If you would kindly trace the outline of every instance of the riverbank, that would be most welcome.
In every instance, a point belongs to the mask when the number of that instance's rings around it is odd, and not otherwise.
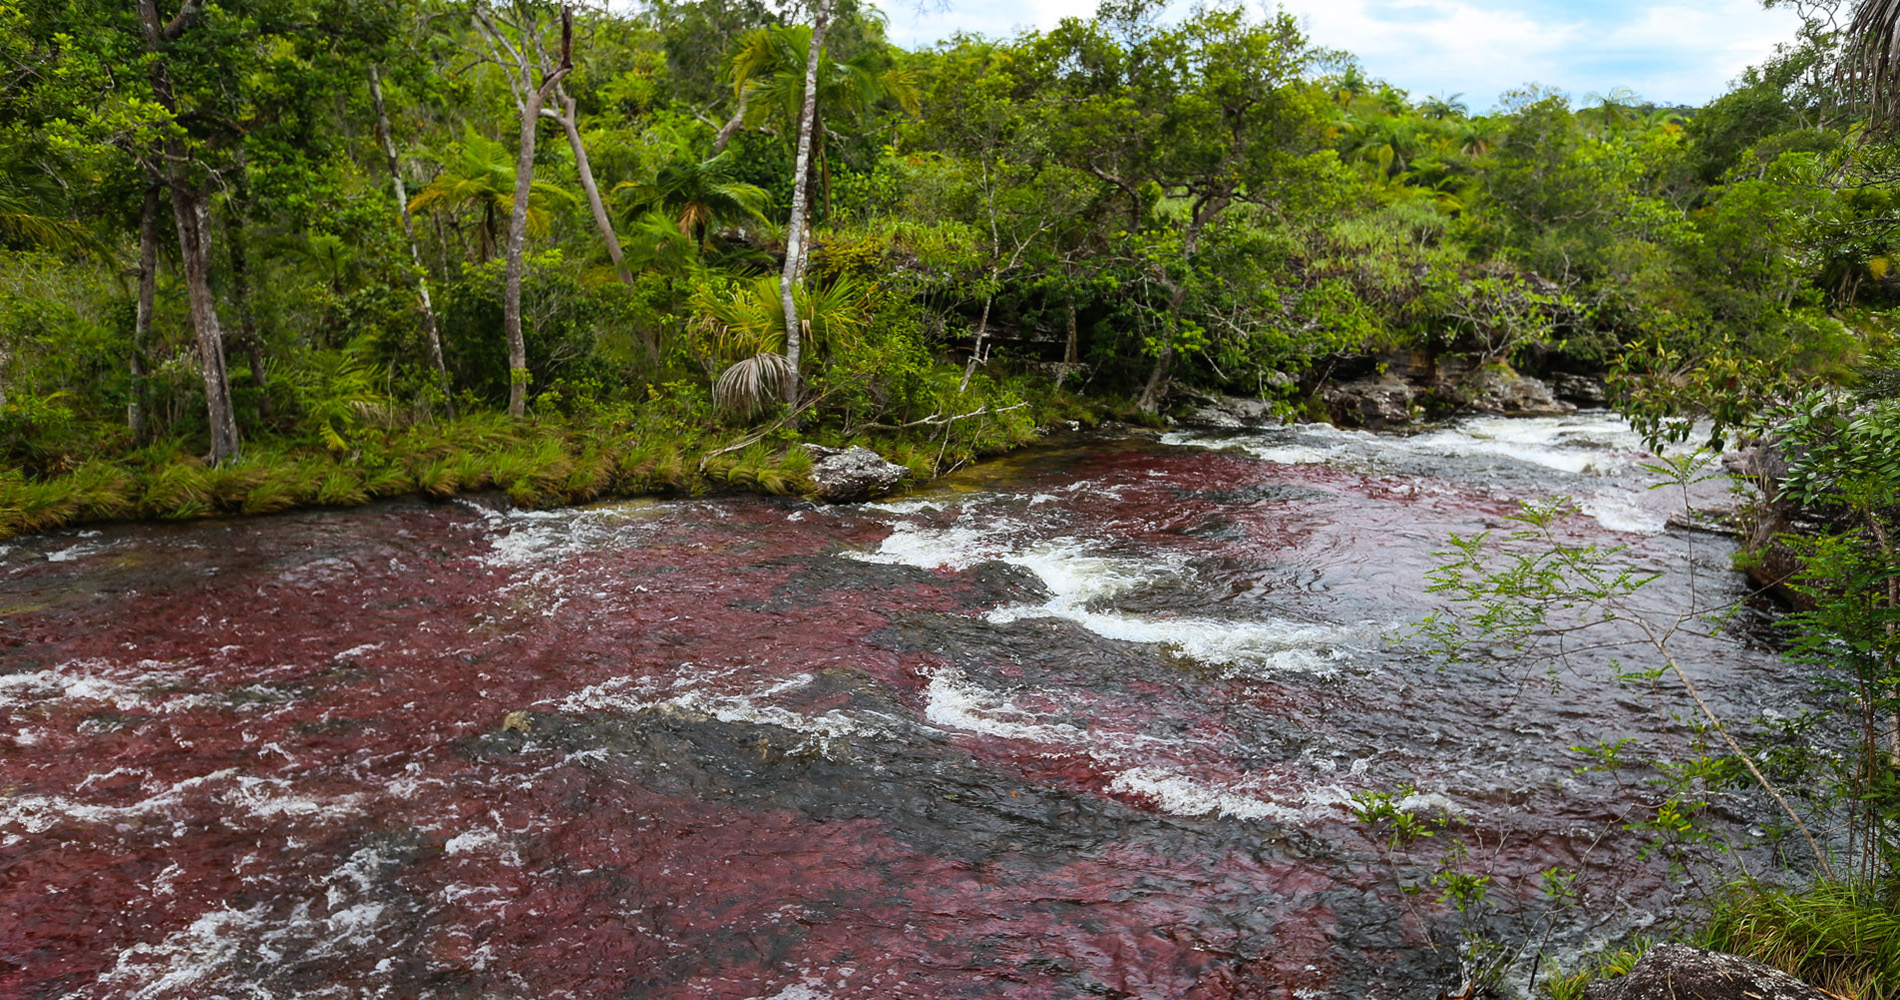
[[[0,469],[0,539],[91,523],[267,514],[302,508],[355,507],[379,499],[414,496],[444,499],[466,494],[499,490],[520,507],[543,508],[607,499],[723,492],[793,495],[814,493],[813,456],[804,446],[869,446],[916,481],[1039,441],[1054,431],[1126,416],[1121,405],[1055,392],[949,421],[846,433],[841,427],[695,427],[691,417],[656,408],[634,418],[624,414],[556,415],[514,420],[493,412],[356,433],[343,446],[304,439],[265,439],[250,443],[241,460],[211,467],[183,440],[162,441],[115,456],[97,456],[71,462],[58,474],[32,477],[17,469]]]
[[[293,509],[358,506],[379,499],[414,496],[442,499],[478,492],[503,491],[520,507],[545,508],[599,500],[722,492],[809,496],[821,491],[806,444],[830,449],[862,444],[903,469],[912,486],[976,461],[1045,440],[1049,435],[1113,421],[1160,426],[1169,420],[1139,413],[1124,398],[1086,398],[1051,387],[1012,402],[972,401],[970,412],[897,423],[733,426],[660,399],[647,406],[548,414],[513,420],[491,410],[385,428],[354,426],[344,435],[263,438],[249,443],[241,459],[216,467],[205,464],[196,442],[173,438],[139,446],[102,444],[91,456],[62,455],[39,465],[49,473],[35,476],[19,468],[0,469],[0,540],[87,523],[269,514]],[[1470,380],[1446,381],[1442,369],[1391,359],[1330,365],[1328,378],[1301,388],[1301,404],[1182,392],[1174,412],[1181,426],[1204,429],[1260,428],[1297,418],[1343,427],[1392,428],[1450,414],[1557,415],[1602,402],[1601,383],[1568,375],[1546,382],[1501,369]]]

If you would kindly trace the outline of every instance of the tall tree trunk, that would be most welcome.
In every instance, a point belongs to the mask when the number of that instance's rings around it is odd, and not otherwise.
[[[563,9],[562,63],[535,85],[529,60],[530,37],[522,37],[516,52],[516,68],[520,74],[521,120],[518,157],[512,210],[506,246],[506,279],[504,303],[504,329],[508,344],[510,393],[508,411],[511,417],[523,417],[529,375],[521,322],[521,287],[523,275],[523,259],[538,120],[548,98],[571,69],[571,13]],[[524,33],[534,31],[532,25],[524,27]]]
[[[794,291],[801,277],[811,158],[816,110],[817,77],[822,46],[828,23],[827,0],[816,0],[812,32],[804,83],[803,102],[794,174],[795,180],[788,229],[788,245],[781,280],[781,294],[787,341],[786,357],[790,373],[785,382],[785,397],[788,404],[798,404],[801,391],[799,368],[802,330],[796,308]]]
[[[223,334],[209,280],[211,251],[205,194],[186,180],[183,167],[174,162],[168,166],[168,186],[180,244],[189,307],[195,332],[206,398],[212,462],[216,466],[239,456],[239,440],[226,369]]]
[[[556,93],[560,105],[560,113],[548,113],[562,124],[575,159],[579,179],[596,225],[602,237],[618,278],[625,286],[632,287],[633,279],[622,264],[622,249],[598,189],[581,135],[578,130],[576,100],[558,87]]]
[[[131,392],[127,407],[127,426],[135,438],[142,438],[145,432],[146,375],[145,354],[149,348],[154,312],[157,279],[160,187],[154,178],[147,182],[141,212],[139,269],[132,346],[129,362]]]
[[[443,394],[449,416],[454,419],[455,411],[451,386],[446,366],[426,272],[415,235],[412,217],[381,89],[379,68],[372,64],[369,69],[369,84],[380,138],[410,256],[424,333],[431,364],[437,375],[438,387]]]
[[[538,115],[545,95],[541,90],[530,90],[522,117],[514,199],[506,245],[506,279],[504,305],[504,329],[507,340],[509,367],[509,416],[523,417],[529,375],[521,322],[521,289],[523,277],[523,259]]]
[[[226,372],[223,337],[210,284],[211,252],[205,193],[189,179],[190,152],[182,138],[171,137],[162,141],[163,173],[179,238],[189,306],[196,337],[205,389],[212,464],[219,464],[239,456],[239,441]],[[160,57],[151,62],[148,70],[158,104],[176,117],[177,103],[163,54],[178,37],[193,27],[202,11],[202,0],[185,0],[169,23],[160,20],[155,0],[138,0],[139,18],[150,50]]]

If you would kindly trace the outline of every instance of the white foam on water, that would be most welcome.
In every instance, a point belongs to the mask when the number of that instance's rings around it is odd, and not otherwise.
[[[1039,714],[1019,707],[1007,696],[973,683],[958,668],[948,667],[933,672],[925,691],[924,717],[929,723],[941,729],[956,730],[1015,740],[1074,746],[1086,744],[1090,738],[1086,732],[1068,724],[1042,722]]]
[[[821,741],[851,738],[889,738],[900,726],[899,720],[881,713],[854,713],[833,709],[820,713],[803,713],[769,703],[775,696],[810,685],[815,676],[802,673],[747,692],[723,692],[692,684],[705,682],[709,675],[688,673],[675,678],[672,687],[688,689],[659,696],[660,684],[651,678],[618,678],[586,688],[558,702],[558,709],[564,712],[612,711],[625,714],[658,711],[690,718],[711,718],[725,723],[775,726]]]
[[[445,854],[452,855],[471,853],[498,846],[501,842],[499,835],[492,829],[483,828],[464,832],[448,840],[444,845]]]
[[[233,767],[181,780],[129,805],[102,805],[62,795],[23,795],[0,798],[0,830],[11,829],[29,835],[42,833],[63,821],[110,825],[156,816],[177,820],[176,810],[201,789],[227,811],[264,819],[288,816],[303,819],[326,816],[345,818],[358,815],[363,794],[320,797],[302,794],[291,779],[250,776]]]
[[[1247,820],[1267,820],[1290,824],[1306,818],[1304,811],[1203,783],[1187,776],[1154,767],[1137,767],[1118,774],[1106,787],[1112,792],[1138,796],[1149,800],[1161,811],[1175,815],[1194,817],[1214,815],[1224,818]]]
[[[842,553],[845,558],[874,564],[903,565],[932,570],[939,569],[962,570],[981,563],[1001,559],[1010,549],[1004,539],[1007,526],[1001,523],[982,524],[961,524],[948,528],[933,528],[905,522],[897,524],[875,551],[850,551]]]
[[[1605,489],[1585,497],[1578,502],[1578,510],[1593,518],[1603,527],[1611,530],[1635,534],[1650,535],[1662,533],[1667,527],[1667,515],[1644,507],[1638,494],[1627,490]]]
[[[1371,439],[1371,434],[1341,430],[1322,424],[1300,425],[1296,433],[1300,439],[1320,439],[1318,444],[1309,440],[1289,441],[1280,440],[1290,433],[1282,429],[1266,435],[1217,435],[1200,432],[1170,432],[1160,438],[1162,444],[1219,450],[1229,448],[1237,448],[1265,462],[1289,465],[1321,465],[1330,463],[1346,454],[1350,446],[1360,436]],[[1323,443],[1329,438],[1337,438],[1331,443]]]
[[[387,905],[368,897],[388,881],[382,873],[400,861],[367,847],[355,853],[324,878],[324,914],[318,915],[312,899],[298,901],[287,916],[272,917],[269,902],[242,911],[226,907],[206,912],[187,927],[153,943],[138,943],[120,951],[113,967],[102,974],[95,984],[110,994],[140,1000],[163,997],[232,996],[271,998],[281,995],[255,980],[256,967],[282,964],[287,957],[300,964],[358,957],[367,949],[386,947]],[[337,991],[326,990],[298,996],[344,995]]]
[[[63,701],[81,701],[108,704],[121,711],[148,710],[167,712],[181,710],[206,703],[207,697],[200,694],[161,694],[163,688],[180,680],[175,673],[146,669],[132,672],[101,659],[72,660],[44,670],[0,675],[0,709],[16,709],[24,705]],[[142,661],[140,667],[161,666],[151,661]]]
[[[551,510],[496,510],[462,500],[464,506],[482,516],[481,528],[489,534],[490,551],[476,560],[486,565],[503,568],[522,568],[556,562],[587,552],[637,544],[648,537],[657,505],[651,502],[632,501],[592,507]]]
[[[1620,417],[1605,411],[1557,417],[1467,417],[1447,426],[1412,435],[1339,429],[1320,423],[1245,434],[1172,433],[1164,436],[1163,443],[1213,449],[1238,448],[1265,461],[1288,464],[1378,468],[1400,458],[1501,458],[1576,475],[1608,475],[1632,470],[1649,456],[1640,436]]]
[[[874,552],[845,553],[845,557],[870,562],[959,571],[990,560],[1020,567],[1035,575],[1051,595],[1045,602],[994,608],[983,617],[995,625],[1036,618],[1063,618],[1107,639],[1169,646],[1185,656],[1208,664],[1259,671],[1329,672],[1349,656],[1353,630],[1277,620],[1224,620],[1190,617],[1176,618],[1097,609],[1095,605],[1187,572],[1162,560],[1138,560],[1098,554],[1073,539],[1050,539],[1020,550],[1010,545],[1011,525],[1001,521],[982,526],[960,524],[942,529],[901,522]]]
[[[786,986],[777,993],[767,996],[761,994],[751,1000],[830,1000],[830,994],[820,991],[817,987],[824,985],[820,978],[806,977],[803,982]]]

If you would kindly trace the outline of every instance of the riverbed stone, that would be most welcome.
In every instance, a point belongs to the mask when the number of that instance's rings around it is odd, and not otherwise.
[[[1413,407],[1418,391],[1413,385],[1393,375],[1387,375],[1377,378],[1359,380],[1326,387],[1322,391],[1322,397],[1335,419],[1346,424],[1373,428],[1409,423],[1413,417]]]
[[[809,475],[818,498],[830,503],[850,503],[868,500],[887,492],[908,474],[906,467],[887,461],[870,449],[856,445],[842,449],[805,444],[815,461]]]
[[[1281,421],[1274,412],[1272,403],[1266,400],[1224,395],[1189,397],[1194,404],[1177,415],[1181,425],[1220,430],[1233,430],[1263,427],[1277,424]]]
[[[1551,376],[1549,383],[1552,394],[1558,398],[1585,407],[1601,408],[1607,405],[1607,387],[1601,379],[1591,376],[1572,373],[1558,373]]]
[[[1738,956],[1676,944],[1665,944],[1650,951],[1626,976],[1592,983],[1585,991],[1585,1000],[1840,1000],[1832,994],[1822,991],[1774,968]]]
[[[1468,409],[1478,412],[1520,416],[1550,416],[1574,413],[1578,406],[1558,399],[1552,394],[1550,386],[1538,379],[1500,367],[1491,367],[1478,372],[1467,384],[1472,394]]]

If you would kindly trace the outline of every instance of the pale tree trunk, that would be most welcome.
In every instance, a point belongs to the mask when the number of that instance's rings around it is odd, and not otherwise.
[[[737,105],[734,113],[725,125],[720,128],[715,137],[712,148],[715,155],[724,151],[733,135],[741,128],[748,109],[750,89],[740,89]]]
[[[179,238],[182,264],[205,388],[212,463],[217,465],[239,456],[239,441],[225,366],[223,336],[209,279],[211,259],[205,192],[190,181],[188,174],[189,151],[182,139],[174,137],[162,141],[163,173]],[[187,0],[168,23],[159,19],[155,0],[137,0],[140,20],[149,48],[161,56],[171,43],[194,25],[202,9],[201,0]],[[149,73],[159,105],[176,116],[177,104],[165,62],[161,57],[150,64]]]
[[[506,278],[504,304],[504,329],[507,340],[510,369],[509,416],[524,416],[529,373],[521,324],[521,288],[523,276],[523,259],[538,120],[549,96],[571,70],[571,10],[563,8],[562,63],[536,83],[530,59],[530,45],[537,44],[534,22],[523,21],[519,46],[510,46],[479,4],[475,10],[478,26],[486,31],[492,43],[510,55],[519,76],[516,92],[520,102],[521,125],[513,203],[506,245]]]
[[[145,429],[145,410],[146,384],[145,353],[149,347],[155,307],[158,257],[160,190],[158,183],[154,180],[147,183],[141,212],[139,269],[132,346],[129,362],[131,381],[131,397],[127,405],[127,426],[136,439],[143,437]]]
[[[446,366],[427,276],[416,239],[405,186],[381,89],[379,68],[372,64],[369,69],[369,84],[380,138],[412,264],[423,328],[431,364],[437,375],[438,388],[442,391],[449,416],[454,419],[455,411],[451,386]]]
[[[816,0],[811,39],[805,76],[799,135],[795,165],[795,178],[788,230],[788,244],[781,282],[781,302],[785,318],[789,375],[785,382],[786,403],[796,405],[800,397],[800,373],[801,325],[797,313],[794,291],[800,279],[803,262],[804,229],[808,204],[810,167],[816,111],[817,76],[821,51],[828,21],[828,12],[825,0]]]
[[[532,175],[538,113],[546,94],[542,88],[528,91],[522,120],[513,207],[505,250],[506,256],[504,312],[504,327],[508,349],[510,386],[508,412],[511,417],[523,417],[529,375],[521,322],[521,289],[523,277],[523,258]]]
[[[178,231],[188,302],[196,337],[201,370],[207,401],[211,463],[216,466],[239,456],[239,441],[226,368],[223,333],[209,281],[211,251],[205,196],[185,179],[182,168],[173,164],[168,180],[174,219]]]
[[[617,276],[624,285],[632,287],[633,279],[622,264],[622,249],[598,189],[582,138],[578,130],[576,100],[558,87],[556,93],[560,108],[559,112],[544,110],[543,114],[560,122],[564,129],[574,156],[580,183],[586,196],[595,223],[603,239]]]

